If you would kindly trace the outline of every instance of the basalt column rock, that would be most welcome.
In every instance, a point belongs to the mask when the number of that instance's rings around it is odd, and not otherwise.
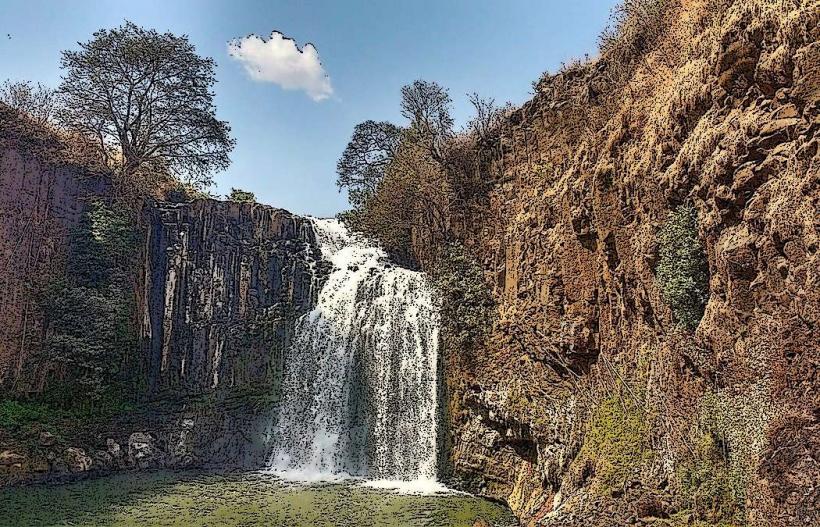
[[[154,396],[164,392],[192,394],[231,389],[269,389],[277,384],[282,369],[282,353],[290,341],[294,320],[309,310],[315,299],[318,286],[316,268],[318,259],[313,232],[307,220],[282,210],[257,204],[199,200],[182,204],[163,204],[147,211],[146,257],[143,298],[142,332],[148,366],[149,389]]]
[[[29,359],[37,353],[43,325],[42,316],[34,294],[50,279],[61,274],[69,243],[70,233],[84,211],[86,200],[107,194],[108,182],[104,169],[83,159],[82,144],[69,144],[49,129],[35,124],[7,106],[0,104],[0,391],[13,392],[38,391],[42,386],[44,373],[32,368]]]

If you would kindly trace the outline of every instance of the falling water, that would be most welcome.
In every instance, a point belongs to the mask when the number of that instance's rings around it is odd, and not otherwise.
[[[429,282],[423,274],[391,265],[383,251],[350,232],[336,220],[313,219],[313,226],[324,258],[334,266],[319,294],[316,307],[298,322],[292,346],[286,354],[280,414],[273,435],[272,470],[302,479],[320,478],[330,475],[347,475],[379,480],[433,480],[436,476],[438,311]]]

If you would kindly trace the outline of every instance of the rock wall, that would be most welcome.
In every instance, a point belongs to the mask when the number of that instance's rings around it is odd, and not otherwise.
[[[142,331],[151,393],[194,394],[223,389],[266,389],[277,383],[281,372],[283,351],[289,343],[295,318],[308,311],[315,301],[318,289],[314,270],[320,260],[309,221],[285,211],[253,203],[236,203],[211,200],[199,200],[190,203],[161,205],[147,212],[146,259],[143,283]]]
[[[616,525],[650,523],[662,517],[680,525],[696,519],[762,525],[818,525],[820,500],[817,433],[820,428],[820,345],[817,334],[820,311],[820,222],[820,159],[817,132],[820,121],[820,5],[815,1],[672,2],[666,24],[657,41],[628,64],[607,54],[596,61],[571,67],[539,83],[535,97],[507,119],[498,142],[491,189],[484,199],[452,214],[449,225],[462,225],[461,241],[479,258],[498,308],[491,338],[477,350],[446,349],[453,473],[469,488],[507,502],[527,525]],[[656,279],[657,234],[673,210],[687,202],[698,211],[698,235],[704,247],[710,276],[705,314],[693,333],[677,327]],[[441,239],[440,233],[416,232],[414,240]],[[415,247],[422,262],[430,247]]]
[[[66,144],[58,140],[53,132],[39,128],[0,103],[0,390],[20,391],[37,390],[42,381],[35,371],[26,369],[27,359],[37,350],[38,338],[42,331],[42,318],[35,303],[35,292],[51,277],[59,275],[62,269],[68,245],[70,229],[77,224],[87,197],[106,193],[106,179],[93,165],[77,164],[68,160]]]

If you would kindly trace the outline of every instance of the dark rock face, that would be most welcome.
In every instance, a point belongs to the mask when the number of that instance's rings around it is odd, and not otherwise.
[[[235,467],[257,467],[265,464],[267,431],[274,417],[285,348],[289,345],[295,320],[313,307],[324,270],[309,220],[260,204],[201,200],[182,204],[148,203],[142,209],[142,244],[133,277],[137,310],[133,321],[142,339],[139,348],[128,352],[140,356],[132,377],[143,390],[133,395],[140,409],[109,423],[95,423],[92,430],[68,426],[55,435],[44,431],[37,443],[0,429],[0,485],[16,482],[59,479],[118,469],[215,465]],[[41,392],[57,373],[37,355],[46,329],[36,293],[65,272],[72,230],[78,224],[90,199],[111,199],[105,169],[77,156],[77,145],[68,145],[50,129],[38,129],[22,117],[0,104],[0,396]]]
[[[308,311],[315,301],[318,285],[314,272],[319,260],[312,229],[307,220],[282,210],[256,204],[203,200],[179,205],[164,204],[146,213],[147,223],[142,332],[148,366],[148,383],[152,396],[171,391],[176,395],[242,388],[269,388],[277,383],[281,372],[283,351],[290,341],[295,318]]]
[[[90,166],[80,166],[66,160],[66,146],[55,139],[52,133],[41,130],[27,122],[7,107],[0,105],[0,390],[37,391],[42,385],[42,372],[28,367],[27,360],[37,349],[37,340],[42,331],[42,318],[36,305],[34,292],[51,277],[61,272],[68,245],[70,229],[76,225],[84,209],[85,197],[106,193],[106,179]]]

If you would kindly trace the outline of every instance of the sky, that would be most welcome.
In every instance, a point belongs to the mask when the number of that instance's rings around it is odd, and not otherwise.
[[[335,165],[357,123],[370,119],[404,124],[399,111],[400,87],[417,79],[435,81],[451,90],[457,126],[470,119],[469,92],[519,105],[532,97],[532,83],[545,71],[555,72],[563,62],[595,54],[597,36],[605,26],[616,0],[447,0],[385,1],[300,0],[196,1],[166,0],[90,1],[0,0],[0,79],[28,80],[56,87],[60,80],[60,50],[77,49],[77,41],[87,41],[97,29],[116,27],[126,19],[147,28],[187,35],[200,55],[213,57],[217,64],[216,104],[218,117],[229,122],[237,142],[230,168],[215,175],[213,192],[222,195],[234,187],[254,192],[258,201],[301,214],[329,216],[347,208],[346,197],[336,186]]]

